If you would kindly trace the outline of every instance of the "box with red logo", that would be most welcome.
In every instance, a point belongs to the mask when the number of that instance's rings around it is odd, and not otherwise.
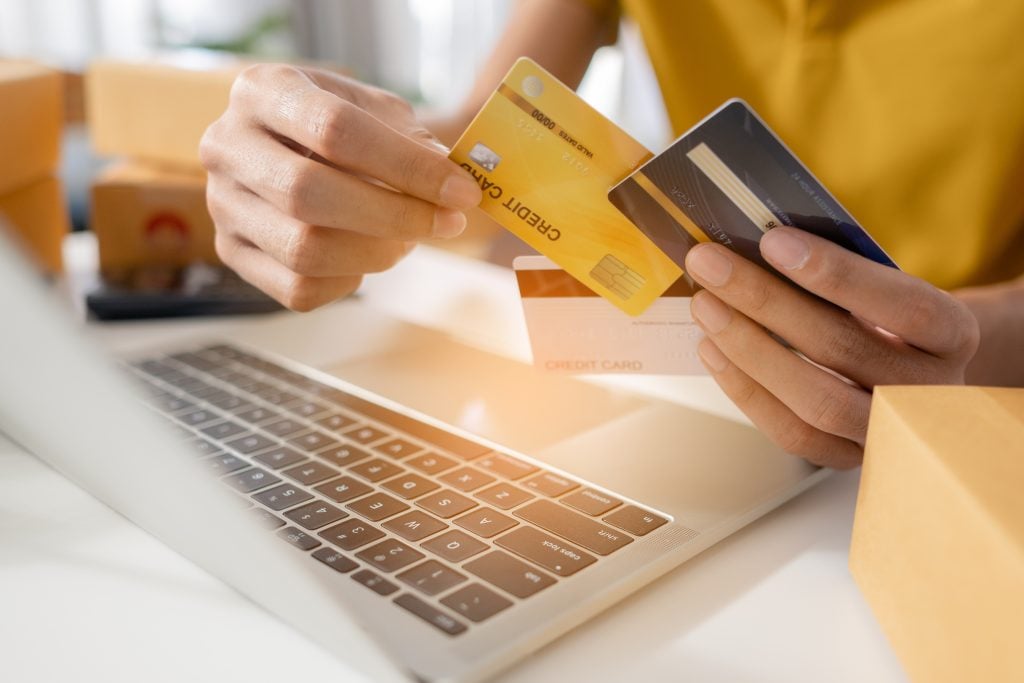
[[[97,177],[92,186],[91,226],[97,237],[101,271],[106,275],[141,266],[181,266],[196,262],[219,263],[214,248],[214,225],[206,206],[205,193],[206,178],[204,173],[167,169],[140,163],[123,162],[107,168]]]

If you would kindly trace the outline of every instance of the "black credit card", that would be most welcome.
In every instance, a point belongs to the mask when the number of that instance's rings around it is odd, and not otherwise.
[[[757,264],[770,268],[759,253],[758,241],[768,230],[785,224],[820,236],[881,264],[897,268],[896,264],[767,126],[745,102],[733,98],[609,191],[609,200],[682,268],[687,251],[700,242],[717,241]]]

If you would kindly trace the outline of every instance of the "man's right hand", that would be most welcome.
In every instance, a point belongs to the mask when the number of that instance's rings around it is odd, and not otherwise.
[[[419,239],[456,237],[466,226],[464,211],[480,203],[481,191],[471,176],[447,158],[445,148],[417,121],[409,104],[395,95],[330,72],[279,65],[258,65],[246,69],[234,83],[226,112],[205,132],[199,152],[208,173],[207,200],[217,228],[216,249],[222,260],[247,280],[293,310],[308,311],[352,292],[360,285],[363,274],[384,270],[396,264]]]

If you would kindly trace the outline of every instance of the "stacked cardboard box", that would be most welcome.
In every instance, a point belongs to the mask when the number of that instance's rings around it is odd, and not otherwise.
[[[856,510],[850,559],[853,575],[912,680],[933,683],[973,681],[1024,681],[1021,640],[1024,635],[1024,389],[918,386],[877,388],[874,394],[860,490]]]
[[[55,273],[61,270],[61,242],[69,227],[69,220],[61,185],[55,178],[58,162],[63,119],[62,78],[58,72],[29,62],[0,61],[0,197],[0,214],[15,231],[15,238],[23,243],[45,271]]]
[[[98,238],[101,269],[107,273],[147,265],[185,265],[196,261],[215,263],[214,227],[205,205],[205,177],[199,161],[198,146],[204,131],[226,108],[232,83],[244,65],[236,60],[196,66],[174,62],[131,63],[112,61],[99,61],[91,65],[86,76],[86,110],[92,144],[97,153],[121,159],[101,173],[93,182],[91,226]]]

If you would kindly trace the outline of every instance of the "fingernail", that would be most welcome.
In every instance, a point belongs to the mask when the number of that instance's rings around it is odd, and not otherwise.
[[[478,205],[482,198],[482,193],[478,184],[469,175],[462,173],[450,175],[444,182],[440,191],[440,203],[446,206],[456,208],[467,208]]]
[[[697,293],[691,301],[691,313],[695,320],[709,333],[716,334],[723,330],[731,320],[731,311],[728,306],[713,295],[705,291]]]
[[[770,231],[761,238],[760,249],[763,256],[772,264],[788,270],[796,270],[802,268],[808,261],[810,254],[809,246],[805,241],[788,231],[776,229]]]
[[[687,271],[698,279],[712,286],[723,286],[728,280],[732,271],[732,262],[713,245],[708,244],[693,247],[687,255],[685,263]]]
[[[462,212],[452,209],[440,208],[435,211],[433,223],[433,236],[439,238],[452,238],[461,234],[465,229],[467,222],[466,216]]]
[[[706,338],[698,345],[698,353],[701,359],[710,370],[715,373],[719,373],[725,370],[729,364],[729,360],[715,344]]]

